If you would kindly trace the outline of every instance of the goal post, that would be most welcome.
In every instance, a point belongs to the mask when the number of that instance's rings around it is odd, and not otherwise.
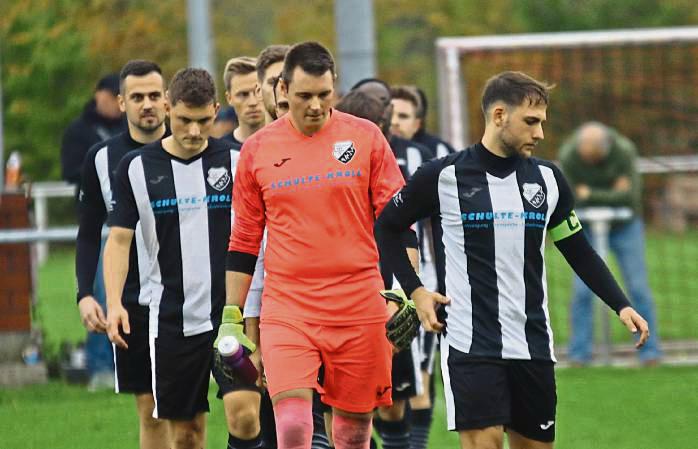
[[[457,148],[464,148],[470,141],[472,126],[471,110],[467,107],[472,101],[464,87],[471,82],[463,73],[468,64],[469,56],[476,55],[481,59],[493,58],[502,53],[537,53],[564,50],[594,50],[604,48],[617,52],[629,47],[669,47],[682,44],[693,57],[698,57],[698,27],[677,27],[671,28],[637,29],[577,32],[540,33],[462,37],[443,37],[436,40],[438,76],[439,118],[442,137],[449,141]],[[560,85],[559,80],[552,79],[553,73],[539,75],[541,79]],[[527,62],[523,62],[523,67],[509,67],[525,71]],[[488,73],[492,75],[499,71],[494,68]],[[483,86],[474,86],[476,93]],[[565,67],[556,67],[558,71]],[[694,76],[693,81],[698,81]]]

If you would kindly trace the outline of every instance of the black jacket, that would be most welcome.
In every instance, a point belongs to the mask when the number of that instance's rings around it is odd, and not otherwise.
[[[63,135],[61,150],[61,160],[62,178],[70,183],[79,185],[84,159],[88,151],[93,145],[109,138],[119,133],[127,130],[126,120],[122,118],[115,120],[105,118],[99,115],[96,109],[96,101],[92,100],[86,104],[81,115],[67,126]]]

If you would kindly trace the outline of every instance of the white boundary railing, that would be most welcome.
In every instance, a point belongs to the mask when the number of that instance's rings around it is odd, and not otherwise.
[[[28,241],[36,240],[37,256],[39,264],[43,264],[48,256],[48,241],[52,240],[57,241],[61,240],[66,241],[75,240],[77,233],[77,226],[62,228],[56,228],[52,229],[48,233],[48,198],[71,197],[75,196],[76,190],[76,186],[65,182],[52,182],[39,182],[31,184],[30,194],[33,199],[34,214],[37,232],[33,239],[25,240]]]
[[[78,226],[70,226],[49,228],[48,203],[48,198],[69,198],[75,196],[75,185],[60,181],[49,181],[47,182],[37,182],[30,185],[29,194],[33,200],[33,210],[35,227],[24,229],[8,229],[0,230],[0,244],[7,243],[18,243],[35,242],[37,259],[42,265],[48,256],[48,241],[75,241],[77,234]]]

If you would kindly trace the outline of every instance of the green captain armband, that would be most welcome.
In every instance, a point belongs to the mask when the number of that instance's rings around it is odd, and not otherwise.
[[[559,224],[553,228],[549,229],[548,233],[553,241],[556,242],[564,239],[582,230],[582,225],[573,209],[567,218]]]

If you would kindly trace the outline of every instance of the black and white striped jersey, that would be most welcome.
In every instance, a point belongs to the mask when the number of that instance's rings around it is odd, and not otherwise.
[[[443,284],[443,268],[444,264],[443,253],[443,248],[440,247],[440,235],[438,235],[439,229],[435,223],[429,223],[429,226],[421,226],[419,238],[420,244],[420,271],[419,275],[422,281],[429,290],[443,292],[445,288]],[[413,141],[424,145],[429,148],[436,158],[442,158],[457,151],[450,144],[436,136],[428,133],[424,130],[419,130],[412,138]],[[431,228],[432,232],[428,232]],[[422,224],[427,223],[423,221]]]
[[[389,139],[389,144],[391,148],[405,180],[407,181],[423,163],[434,158],[434,155],[430,149],[424,145],[400,137],[392,134]]]
[[[435,156],[437,158],[448,156],[456,151],[450,144],[436,136],[428,133],[423,130],[419,130],[412,138],[412,140],[428,147]]]
[[[112,188],[118,163],[128,152],[144,146],[132,138],[127,131],[94,146],[88,151],[83,168],[80,192],[78,196],[79,206],[79,228],[76,249],[76,270],[78,289],[78,301],[85,296],[92,295],[102,238],[101,231],[108,215],[113,209]],[[146,262],[142,234],[138,225],[130,252],[129,270],[123,292],[122,301],[124,305],[133,304],[147,305],[149,301],[149,289],[145,286],[147,282]]]
[[[188,160],[177,158],[163,149],[160,140],[126,156],[119,165],[115,182],[115,207],[109,219],[110,225],[133,229],[140,223],[150,262],[148,270],[152,293],[150,305],[150,337],[166,335],[191,336],[212,330],[218,326],[225,301],[225,263],[231,226],[231,201],[233,180],[239,155],[238,151],[225,141],[209,138],[208,146],[202,153]]]
[[[550,162],[534,158],[501,158],[491,153],[480,143],[461,152],[427,163],[417,171],[407,185],[384,211],[379,221],[398,225],[396,231],[424,217],[435,216],[445,251],[445,291],[452,302],[445,307],[446,340],[449,345],[471,356],[488,358],[554,360],[553,339],[547,304],[548,300],[544,256],[546,230],[551,230],[559,239],[568,237],[581,229],[573,211],[573,196],[560,170]],[[398,278],[409,294],[418,286],[419,281],[402,275],[396,267]]]
[[[235,137],[233,132],[230,133],[220,138],[223,140],[232,144],[233,148],[237,149],[238,151],[241,149],[243,142],[241,142]]]
[[[388,141],[405,181],[409,180],[410,178],[422,164],[430,160],[434,157],[430,150],[425,146],[392,134]],[[386,264],[381,264],[381,275],[386,289],[399,288],[399,284]],[[415,236],[411,234],[405,234],[406,238],[405,242],[407,247],[413,247],[417,248],[421,247],[422,240],[421,237],[414,241]],[[417,226],[416,235],[423,234],[423,227]]]

